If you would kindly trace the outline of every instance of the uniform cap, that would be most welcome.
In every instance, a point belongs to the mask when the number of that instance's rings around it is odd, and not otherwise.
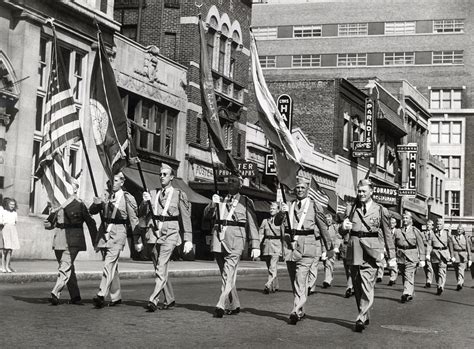
[[[296,182],[297,186],[298,184],[302,184],[309,185],[310,181],[309,179],[302,177],[297,177]]]
[[[168,170],[172,170],[172,167],[165,163],[162,163],[161,167],[162,171],[164,169]]]
[[[361,179],[358,183],[358,187],[361,186],[366,186],[373,187],[373,184],[371,180],[369,179]]]

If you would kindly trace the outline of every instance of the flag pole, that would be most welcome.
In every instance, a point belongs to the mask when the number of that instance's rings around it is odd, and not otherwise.
[[[217,173],[214,161],[213,150],[212,146],[211,148],[210,146],[211,161],[213,173],[214,191],[215,189],[216,194],[220,196],[217,180]],[[220,241],[220,235],[222,228],[221,229],[220,218],[220,208],[218,202],[216,205],[216,211],[217,231],[217,235]],[[209,139],[211,139],[210,136],[209,134]]]

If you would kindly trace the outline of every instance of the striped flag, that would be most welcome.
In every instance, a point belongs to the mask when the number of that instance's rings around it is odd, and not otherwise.
[[[256,96],[259,124],[273,149],[277,172],[277,177],[279,181],[287,186],[291,189],[294,189],[296,185],[296,177],[298,172],[302,166],[301,162],[302,156],[292,136],[290,131],[286,125],[266,84],[260,64],[254,34],[250,32],[251,43],[250,47],[252,64],[252,74],[255,92]]]
[[[346,211],[347,204],[343,199],[338,196],[337,197],[338,200],[337,205],[337,212],[335,213],[345,213]]]
[[[43,126],[43,136],[39,154],[39,163],[35,176],[40,179],[47,192],[49,200],[54,208],[60,205],[72,194],[71,176],[67,169],[63,163],[63,152],[64,148],[80,140],[82,134],[80,126],[78,113],[74,105],[74,99],[68,81],[61,55],[58,55],[58,51],[56,35],[53,26],[53,39],[51,57],[51,65],[47,92],[45,100],[45,108]]]
[[[329,196],[321,189],[319,185],[314,178],[315,177],[312,177],[308,192],[308,196],[313,200],[319,203],[323,208],[327,209],[329,204]]]

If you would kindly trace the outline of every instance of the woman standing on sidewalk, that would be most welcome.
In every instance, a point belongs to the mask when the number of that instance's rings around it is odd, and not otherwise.
[[[11,267],[11,260],[12,250],[20,248],[19,244],[18,235],[16,228],[17,218],[17,204],[14,198],[5,198],[4,203],[4,209],[2,213],[1,220],[1,224],[3,224],[2,239],[3,247],[2,262],[2,267],[1,271],[4,273],[6,272],[11,273],[14,271]]]

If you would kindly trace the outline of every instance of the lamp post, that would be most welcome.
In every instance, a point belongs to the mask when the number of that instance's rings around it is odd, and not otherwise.
[[[434,201],[434,198],[430,196],[427,200],[426,202],[427,204],[427,213],[426,218],[429,219],[429,213],[430,215],[432,205]]]

